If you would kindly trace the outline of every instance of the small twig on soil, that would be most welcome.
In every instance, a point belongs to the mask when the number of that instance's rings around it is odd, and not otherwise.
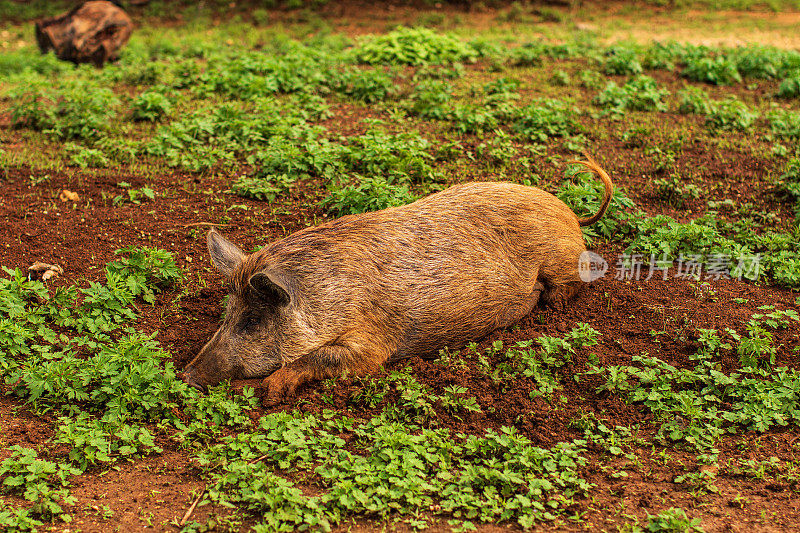
[[[267,457],[267,455],[263,455],[249,462],[248,464],[253,464],[259,462]]]
[[[195,222],[197,223],[192,223],[183,225],[183,227],[200,226],[229,226],[230,224],[221,223],[203,222]]]
[[[206,490],[205,486],[201,492],[193,502],[187,511],[184,515],[179,524],[182,528],[184,526],[195,509],[204,494]]]

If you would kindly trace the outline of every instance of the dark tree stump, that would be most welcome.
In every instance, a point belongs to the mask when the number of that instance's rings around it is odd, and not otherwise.
[[[35,25],[36,38],[41,52],[46,54],[51,48],[59,59],[76,63],[91,63],[99,67],[108,61],[116,60],[120,49],[126,44],[133,30],[133,25],[129,16],[119,7],[110,1],[100,0],[92,0],[84,3],[65,14],[37,21]]]

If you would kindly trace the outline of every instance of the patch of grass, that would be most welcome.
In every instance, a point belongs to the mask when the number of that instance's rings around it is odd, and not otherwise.
[[[648,512],[646,528],[637,530],[650,533],[703,533],[704,529],[701,526],[701,520],[696,518],[689,518],[684,510],[679,508],[670,508],[656,515],[650,515]]]
[[[652,70],[664,70],[671,71],[675,70],[677,64],[685,55],[685,50],[684,46],[678,43],[673,41],[665,43],[657,42],[653,43],[645,49],[643,54],[642,65],[645,69]]]
[[[155,444],[154,437],[146,427],[135,424],[103,421],[93,417],[88,412],[83,412],[74,417],[61,417],[54,438],[54,443],[67,445],[69,449],[68,455],[69,463],[77,465],[76,472],[83,472],[92,466],[113,463],[120,459],[128,459],[154,453],[160,453],[164,450]]]
[[[30,516],[32,514],[45,520],[60,519],[69,519],[68,514],[64,512],[64,506],[74,505],[75,498],[69,495],[67,478],[81,472],[67,464],[48,461],[40,458],[35,450],[14,444],[11,448],[11,456],[0,463],[0,491],[21,496],[26,500],[33,503],[32,507],[21,513],[7,514],[5,518],[0,513],[0,518],[13,526],[35,525],[38,521]]]
[[[733,96],[727,99],[715,101],[712,106],[710,111],[706,117],[705,126],[713,131],[723,130],[728,131],[748,131],[753,125],[758,117],[758,114],[750,110],[748,106]]]
[[[269,202],[273,202],[277,199],[289,193],[296,185],[296,180],[291,178],[285,174],[279,175],[263,175],[259,177],[251,176],[243,176],[237,179],[231,186],[231,192],[240,196]]]
[[[546,56],[546,47],[543,43],[533,42],[512,49],[509,55],[509,61],[513,66],[524,67],[538,66],[542,64],[542,58]]]
[[[68,159],[70,163],[84,169],[89,167],[96,168],[101,168],[109,166],[110,162],[109,158],[104,154],[103,150],[96,148],[90,148],[74,143],[69,142],[65,144],[65,149],[69,155]]]
[[[653,180],[654,192],[654,196],[674,207],[680,208],[685,206],[687,200],[700,198],[701,191],[696,185],[684,182],[678,174],[672,174],[665,178],[658,178]]]
[[[475,149],[475,157],[476,161],[482,162],[490,166],[496,166],[501,167],[510,164],[512,159],[520,152],[512,141],[510,135],[498,129],[495,134],[477,145]]]
[[[410,65],[445,64],[460,61],[473,61],[477,56],[477,52],[467,44],[454,37],[425,28],[411,28],[401,27],[385,35],[373,37],[364,40],[353,52],[356,60],[362,63],[373,65]]]
[[[536,447],[509,427],[498,432],[488,431],[484,437],[453,435],[446,429],[434,430],[380,418],[359,422],[344,418],[317,418],[313,416],[279,412],[263,417],[260,422],[261,432],[230,437],[199,455],[210,476],[209,496],[212,501],[237,503],[266,518],[265,526],[275,531],[292,531],[301,520],[325,529],[351,516],[366,515],[384,519],[399,515],[419,516],[420,512],[478,522],[514,521],[524,528],[558,516],[571,497],[589,490],[589,484],[578,476],[577,469],[583,465],[583,442],[563,443],[549,450]],[[319,496],[308,497],[271,471],[275,466],[302,472],[312,469],[323,491]],[[342,438],[336,435],[343,431],[353,436],[360,443],[358,451],[348,451]],[[286,512],[266,512],[284,508]]]
[[[253,157],[260,159],[258,149],[265,147],[267,151],[276,150],[285,145],[303,143],[318,136],[321,130],[308,125],[301,110],[289,110],[273,99],[259,99],[251,106],[239,103],[229,103],[216,106],[212,109],[200,109],[159,127],[152,139],[145,144],[144,151],[150,155],[164,159],[168,165],[195,171],[208,169],[221,162],[230,165],[235,165],[234,159],[236,155],[251,154],[250,164],[254,164]],[[268,169],[260,173],[281,173],[285,170]],[[292,163],[288,160],[282,168],[291,167]]]
[[[777,186],[778,192],[787,197],[797,205],[800,201],[800,158],[794,157],[787,164],[785,172],[781,176]],[[800,210],[800,205],[797,206],[796,211]]]
[[[155,122],[162,119],[168,115],[172,109],[174,104],[174,100],[169,94],[162,90],[158,89],[151,89],[143,92],[136,96],[132,102],[131,107],[131,115],[134,120]]]
[[[689,61],[684,69],[682,70],[681,75],[691,80],[717,85],[730,85],[742,82],[742,78],[737,68],[736,62],[724,56],[712,57],[703,57]]]
[[[601,87],[605,78],[599,71],[585,69],[580,71],[579,74],[580,86],[592,89],[596,89]]]
[[[760,342],[753,339],[754,330],[759,327],[765,333],[763,322],[755,318],[748,324],[748,337],[743,337],[731,329],[727,329],[724,338],[714,329],[701,329],[698,340],[700,347],[692,359],[698,362],[694,369],[679,369],[655,357],[634,355],[633,362],[641,366],[594,368],[590,373],[603,375],[607,381],[599,389],[623,395],[631,402],[641,402],[657,416],[659,427],[657,438],[663,443],[683,442],[700,450],[712,449],[715,441],[726,431],[737,432],[736,426],[762,432],[776,425],[800,424],[800,410],[796,393],[800,388],[800,375],[794,370],[783,367],[772,369],[758,368],[763,360],[769,368],[769,353],[760,348],[754,359],[746,358],[741,370],[728,375],[716,370],[714,361],[719,357],[720,351],[736,349],[740,353],[751,353],[753,342]],[[788,316],[797,321],[797,315],[793,310]],[[719,407],[729,404],[730,408]]]
[[[447,120],[452,114],[452,106],[448,105],[452,99],[453,89],[453,85],[446,80],[424,80],[414,87],[405,105],[409,113],[424,119],[435,120]]]
[[[125,325],[136,317],[133,304],[137,296],[151,303],[154,292],[178,281],[181,276],[171,255],[161,250],[130,248],[118,251],[122,258],[106,265],[106,283],[91,282],[87,288],[59,287],[52,292],[40,281],[29,281],[21,271],[4,269],[10,278],[0,278],[0,374],[11,393],[25,400],[33,413],[59,416],[53,443],[67,445],[66,457],[59,457],[53,462],[39,459],[35,451],[14,446],[12,456],[0,463],[0,491],[17,494],[34,503],[28,510],[0,511],[0,523],[14,528],[35,525],[38,520],[70,519],[64,507],[72,505],[75,499],[69,495],[69,478],[95,466],[111,464],[119,460],[161,451],[146,423],[171,427],[186,445],[214,433],[211,425],[243,426],[251,423],[241,410],[254,408],[252,389],[231,402],[223,384],[202,399],[198,393],[176,378],[173,364],[162,362],[169,356],[149,337]],[[192,414],[192,421],[187,427],[178,416],[179,409]]]
[[[406,184],[393,185],[384,178],[380,177],[370,178],[356,176],[357,183],[351,184],[338,184],[329,186],[330,195],[321,203],[327,210],[338,215],[354,214],[370,211],[375,211],[407,204],[412,202],[418,198],[411,193]]]
[[[678,108],[678,112],[684,114],[695,114],[706,115],[710,114],[713,108],[714,104],[707,94],[702,88],[688,85],[676,94],[679,100]]]
[[[560,100],[546,99],[540,99],[520,109],[518,115],[512,124],[512,129],[525,139],[542,142],[552,137],[564,137],[580,132],[580,126],[574,117],[576,111],[574,107]]]
[[[513,379],[525,379],[529,381],[529,398],[543,397],[550,401],[556,391],[562,388],[561,381],[564,377],[559,375],[559,369],[573,362],[573,358],[580,350],[598,344],[599,332],[586,323],[578,323],[574,328],[562,337],[542,335],[535,339],[518,341],[512,346],[504,349],[502,341],[496,341],[483,353],[479,353],[474,345],[467,346],[475,355],[478,370],[485,375],[503,392],[506,381]],[[446,357],[437,362],[447,364]],[[539,344],[538,348],[534,347],[534,343]]]
[[[548,81],[553,85],[562,87],[571,85],[571,79],[569,75],[566,71],[558,69],[554,72]]]
[[[800,71],[799,71],[793,75],[782,80],[777,91],[776,96],[783,98],[795,98],[800,97]]]
[[[638,75],[643,72],[643,68],[638,59],[636,50],[627,47],[617,46],[613,46],[606,50],[601,61],[601,69],[604,74],[609,75]]]
[[[382,175],[390,182],[402,182],[411,181],[418,182],[435,181],[439,175],[432,164],[435,159],[431,152],[432,146],[430,141],[416,132],[400,133],[392,134],[377,128],[372,128],[362,135],[351,137],[342,154],[347,170],[369,176]]]
[[[755,79],[775,79],[788,73],[800,66],[800,53],[792,50],[784,50],[769,46],[749,45],[731,50],[726,53],[736,62],[737,70],[745,77]]]
[[[771,131],[774,136],[780,139],[788,139],[795,140],[800,139],[800,113],[794,111],[779,109],[775,109],[768,112],[766,117]]]
[[[17,127],[25,126],[40,131],[58,140],[76,139],[95,140],[104,135],[110,127],[110,123],[115,116],[119,100],[112,90],[89,81],[66,80],[54,86],[41,84],[14,89],[10,92],[12,124]]]
[[[32,2],[20,3],[13,0],[0,0],[0,9],[9,19],[24,20],[31,20],[48,16],[52,16],[53,12],[60,12],[68,10],[71,4],[62,0],[56,0],[52,2]]]
[[[612,115],[619,117],[623,116],[626,111],[666,111],[667,107],[663,99],[670,94],[667,89],[659,89],[654,79],[648,76],[638,76],[628,81],[621,88],[614,82],[609,82],[603,91],[593,101]]]
[[[381,70],[349,70],[342,73],[334,86],[337,91],[357,101],[369,104],[386,100],[394,91],[395,87],[392,75]]]
[[[770,275],[776,283],[787,286],[800,286],[800,249],[796,246],[793,234],[768,231],[756,233],[757,224],[751,219],[744,218],[735,222],[727,222],[717,219],[714,212],[686,223],[679,223],[669,217],[660,215],[642,220],[638,224],[636,236],[629,245],[625,253],[668,258],[670,262],[681,256],[686,261],[691,260],[698,264],[705,264],[712,260],[729,264],[731,276],[754,280]]]
[[[18,81],[28,80],[33,79],[25,75],[32,73],[55,76],[66,73],[73,68],[71,65],[65,62],[60,61],[52,53],[43,55],[32,48],[24,48],[24,49],[13,51],[4,50],[0,57],[0,75],[7,79],[13,79],[17,77]],[[15,2],[4,1],[3,4],[12,4],[19,5]],[[8,12],[0,8],[3,13]]]
[[[735,96],[731,96],[721,100],[711,100],[705,91],[697,87],[687,86],[678,93],[679,100],[678,111],[684,114],[697,114],[706,116],[705,125],[710,131],[749,131],[759,117],[758,113],[752,110]]]

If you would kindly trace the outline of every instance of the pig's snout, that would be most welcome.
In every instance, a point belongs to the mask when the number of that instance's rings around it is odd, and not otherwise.
[[[207,393],[207,387],[199,382],[196,375],[194,369],[187,367],[182,373],[178,374],[178,378],[185,382],[188,385],[198,390],[203,393]]]

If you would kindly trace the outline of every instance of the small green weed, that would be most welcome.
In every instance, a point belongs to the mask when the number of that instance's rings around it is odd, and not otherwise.
[[[638,531],[650,533],[701,533],[705,530],[700,526],[701,522],[700,519],[690,519],[684,510],[679,508],[671,508],[656,515],[652,515],[648,514],[647,518],[648,522],[644,530],[640,529]]]
[[[600,446],[613,456],[621,456],[625,454],[624,448],[630,448],[630,444],[633,439],[630,429],[622,426],[617,426],[612,428],[607,425],[609,421],[601,421],[596,419],[595,414],[591,413],[583,413],[581,417],[570,422],[570,426],[584,430],[584,437],[586,440]]]
[[[174,104],[174,99],[169,96],[164,90],[158,89],[152,89],[143,92],[135,97],[131,104],[131,115],[133,120],[154,122],[162,119],[168,115],[172,109]]]
[[[240,196],[270,202],[274,202],[279,198],[288,194],[296,185],[296,180],[285,174],[280,175],[265,175],[261,177],[255,177],[243,176],[237,179],[231,186],[231,192]]]
[[[138,188],[133,188],[128,182],[123,181],[117,183],[117,186],[121,188],[125,191],[125,194],[121,194],[115,195],[111,198],[113,205],[117,206],[127,203],[138,205],[143,201],[155,199],[155,193],[152,188],[145,186]]]
[[[793,76],[783,79],[780,84],[776,96],[783,98],[796,98],[800,97],[800,71]]]
[[[338,184],[329,186],[330,196],[323,200],[322,205],[332,212],[338,215],[353,214],[379,210],[402,205],[412,202],[418,198],[411,193],[406,184],[393,185],[383,178],[367,178],[356,175],[357,183],[344,185]]]
[[[65,149],[69,155],[69,162],[83,169],[90,168],[103,168],[109,166],[110,161],[101,149],[95,148],[90,148],[70,142],[65,144]]]
[[[112,275],[127,278],[126,283],[134,296],[142,296],[143,300],[152,304],[154,300],[154,293],[167,287],[182,279],[183,274],[177,266],[171,253],[164,250],[145,247],[140,248],[132,246],[115,251],[115,254],[123,256],[119,260],[110,262],[107,267],[107,271]]]
[[[0,528],[10,533],[19,533],[31,531],[38,531],[41,526],[43,526],[43,522],[32,517],[34,513],[31,509],[6,507],[6,504],[0,499]]]
[[[758,117],[758,114],[750,110],[748,106],[736,98],[732,97],[723,100],[715,101],[712,106],[705,123],[706,127],[713,131],[722,130],[746,131],[750,129]]]
[[[703,57],[689,61],[681,73],[682,76],[692,80],[718,85],[731,85],[743,81],[737,68],[736,61],[723,56],[713,58],[709,57]]]
[[[545,99],[540,99],[519,110],[519,113],[512,125],[512,129],[526,139],[543,142],[552,137],[564,137],[580,132],[580,126],[574,118],[576,111],[573,107],[559,100]]]
[[[514,66],[523,67],[538,66],[542,64],[542,58],[545,54],[545,46],[541,43],[536,42],[527,44],[514,48],[509,55],[509,61]]]
[[[562,70],[556,70],[552,75],[549,80],[552,85],[557,86],[569,86],[571,83],[571,79],[569,75],[566,71]]]
[[[452,99],[453,87],[447,80],[433,80],[424,80],[414,87],[405,106],[409,113],[424,119],[435,120],[445,120],[451,115],[451,108],[447,104]]]
[[[680,91],[677,94],[679,100],[678,111],[684,114],[695,114],[706,115],[710,114],[714,105],[703,88],[687,85]]]
[[[354,99],[355,100],[369,104],[386,100],[395,90],[395,86],[391,75],[381,70],[375,70],[368,69],[364,70],[345,70],[338,78],[333,86],[337,91]]]
[[[617,86],[615,82],[609,82],[605,89],[594,99],[595,103],[604,108],[611,114],[621,118],[628,110],[640,111],[666,111],[667,107],[663,99],[670,94],[667,89],[658,89],[655,81],[652,77],[642,75],[631,79],[621,87]]]
[[[601,61],[601,68],[603,73],[607,75],[640,75],[643,71],[642,66],[638,59],[636,51],[630,48],[619,46],[615,46],[606,50]]]
[[[73,506],[76,500],[67,490],[68,478],[81,472],[65,463],[56,463],[40,459],[36,451],[13,444],[10,448],[12,455],[0,463],[0,491],[18,495],[33,503],[28,512],[17,516],[18,523],[32,523],[29,512],[45,520],[60,519],[69,521],[69,516],[64,511],[63,506]]]
[[[68,457],[71,463],[77,465],[78,471],[82,472],[91,466],[114,462],[120,458],[127,458],[154,453],[161,453],[163,450],[155,444],[153,435],[143,426],[118,422],[107,423],[92,417],[83,411],[74,418],[62,417],[54,435],[54,443],[67,445],[69,449]]]
[[[591,89],[596,89],[600,88],[605,80],[605,76],[603,76],[600,72],[593,70],[581,70],[578,75],[580,82],[579,81],[580,86]]]
[[[780,177],[777,187],[778,192],[783,196],[787,197],[796,203],[796,211],[800,213],[800,158],[795,157],[789,161],[784,172]]]
[[[665,178],[658,178],[653,180],[654,196],[672,206],[677,208],[684,207],[688,200],[698,199],[701,194],[700,188],[693,184],[689,183],[684,183],[678,174],[671,174]]]
[[[780,139],[788,139],[795,140],[800,139],[800,113],[794,111],[779,109],[773,109],[766,114],[770,129],[774,136]]]

